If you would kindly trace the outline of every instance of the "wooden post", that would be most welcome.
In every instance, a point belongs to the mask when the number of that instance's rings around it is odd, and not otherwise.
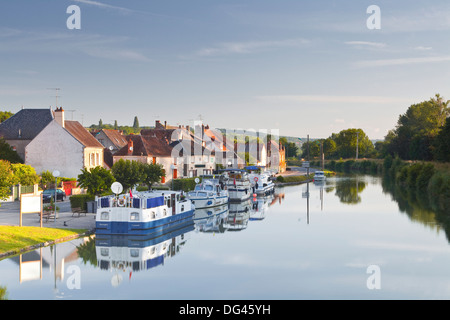
[[[40,209],[40,226],[42,229],[43,225],[43,195],[41,192],[40,197],[40,204],[41,202]]]
[[[19,201],[20,203],[20,207],[19,212],[20,210],[19,217],[19,226],[22,227],[22,195],[20,195]]]

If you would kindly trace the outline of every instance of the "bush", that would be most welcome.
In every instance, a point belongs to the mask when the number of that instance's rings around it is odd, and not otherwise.
[[[425,164],[417,177],[416,184],[417,193],[418,192],[422,193],[426,192],[431,178],[434,174],[435,173],[435,169],[433,165],[431,164]]]
[[[428,185],[428,193],[431,205],[434,210],[444,211],[442,212],[448,213],[450,206],[450,172],[445,172],[439,171],[434,174],[431,178]]]
[[[174,179],[173,182],[173,189],[178,191],[181,190],[186,192],[194,189],[196,184],[195,182],[195,178],[185,178],[183,179]],[[200,180],[202,179],[200,178],[199,178]]]
[[[72,195],[70,198],[71,208],[80,208],[83,210],[87,210],[87,206],[86,203],[90,201],[94,201],[95,200],[95,196],[86,194],[82,194],[78,195]]]

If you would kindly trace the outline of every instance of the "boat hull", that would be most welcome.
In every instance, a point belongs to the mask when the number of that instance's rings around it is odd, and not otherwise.
[[[199,209],[210,208],[223,205],[228,203],[229,197],[227,196],[216,196],[218,197],[210,198],[190,198],[191,202],[195,205],[195,209]]]
[[[149,236],[163,232],[169,232],[178,228],[183,224],[188,223],[193,220],[194,213],[194,209],[153,221],[140,222],[120,221],[96,221],[96,234],[121,235],[142,235]]]
[[[230,188],[229,186],[228,190],[229,196],[229,201],[232,202],[238,202],[243,201],[249,199],[251,195],[251,191],[250,188]]]

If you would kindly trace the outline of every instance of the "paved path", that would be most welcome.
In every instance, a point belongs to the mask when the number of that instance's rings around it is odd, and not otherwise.
[[[68,229],[84,229],[91,230],[95,229],[95,213],[88,213],[79,217],[78,215],[72,216],[72,213],[69,200],[61,202],[57,202],[57,205],[60,209],[56,220],[52,218],[46,222],[44,218],[43,227]],[[0,208],[0,225],[19,226],[20,220],[19,222],[20,217],[19,213],[20,205],[19,201],[13,202],[2,202]],[[31,214],[22,214],[22,226],[33,226],[40,227],[39,213],[33,213]]]

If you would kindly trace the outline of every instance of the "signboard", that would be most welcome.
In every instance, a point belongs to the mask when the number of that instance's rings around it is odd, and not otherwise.
[[[42,195],[36,195],[32,194],[28,195],[29,194],[24,195],[26,194],[20,196],[20,218],[19,225],[22,226],[22,214],[25,213],[40,213],[40,221],[41,225],[40,225],[42,228],[42,216],[43,206]]]
[[[302,167],[305,168],[309,168],[310,166],[310,165],[309,161],[303,161],[302,163]]]

